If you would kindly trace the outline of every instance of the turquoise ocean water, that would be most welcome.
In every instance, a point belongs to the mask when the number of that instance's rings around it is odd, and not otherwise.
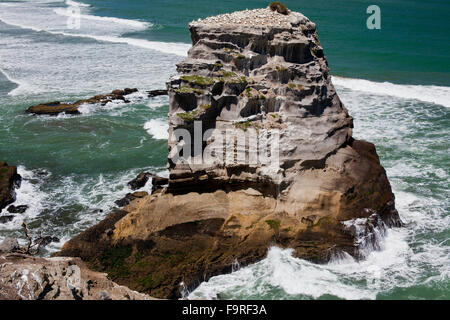
[[[120,88],[131,87],[147,90],[163,88],[169,77],[175,73],[175,64],[183,59],[189,47],[190,38],[186,23],[209,15],[267,6],[267,1],[224,1],[140,0],[30,1],[0,1],[0,159],[18,165],[24,180],[15,204],[29,204],[30,209],[7,224],[0,224],[0,240],[6,236],[22,237],[20,226],[24,219],[32,228],[61,237],[61,242],[50,245],[44,253],[48,255],[61,247],[63,243],[81,231],[101,220],[114,205],[113,201],[130,192],[125,183],[144,169],[166,175],[168,102],[166,97],[148,99],[139,94],[133,95],[131,104],[111,103],[99,108],[83,108],[81,116],[35,117],[22,112],[30,105],[54,100],[71,101]],[[339,95],[355,119],[355,136],[375,143],[396,195],[396,203],[406,227],[399,230],[389,230],[381,251],[374,252],[364,261],[343,260],[320,266],[291,257],[290,251],[272,248],[265,260],[227,275],[214,277],[189,295],[193,298],[252,299],[441,299],[450,299],[450,158],[449,154],[450,102],[450,3],[446,1],[408,1],[404,0],[356,1],[321,0],[317,1],[287,1],[289,8],[303,13],[316,23]],[[381,30],[368,30],[366,9],[371,3],[381,7]],[[80,29],[68,29],[68,14],[74,7],[81,12]]]

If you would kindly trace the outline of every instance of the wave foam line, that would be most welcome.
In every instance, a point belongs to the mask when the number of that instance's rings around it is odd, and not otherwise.
[[[21,86],[20,85],[19,81],[15,80],[2,69],[0,67],[0,73],[2,73],[8,81],[17,85],[17,86]]]
[[[86,4],[81,2],[71,1],[72,0],[67,0],[65,1],[66,5],[71,6],[86,7],[90,7],[90,4]]]
[[[145,123],[144,128],[154,139],[161,140],[166,140],[169,138],[168,129],[169,129],[168,125],[167,120],[159,119],[153,119]]]
[[[38,88],[27,83],[23,81],[19,81],[13,78],[4,70],[0,68],[0,71],[5,77],[9,82],[14,83],[17,87],[12,90],[7,94],[10,96],[15,96],[20,94],[26,90],[29,90],[37,92]]]
[[[379,95],[393,96],[405,99],[412,99],[437,104],[450,108],[450,87],[439,86],[429,85],[431,86],[421,85],[404,85],[387,82],[377,82],[361,79],[355,79],[333,76],[332,79],[333,84],[356,91],[361,91]]]
[[[72,37],[90,38],[99,41],[115,43],[127,44],[138,47],[158,51],[164,53],[177,55],[183,57],[187,56],[187,52],[190,48],[190,44],[173,42],[164,42],[150,41],[142,39],[108,36],[100,36],[85,34],[79,34],[45,30],[29,26],[16,24],[8,21],[1,17],[0,21],[12,26],[19,27],[19,28],[32,30],[36,32],[45,32],[56,35],[60,35]]]
[[[113,17],[107,17],[91,15],[84,14],[80,14],[78,18],[82,19],[98,21],[105,21],[130,26],[135,28],[144,30],[152,26],[153,24],[136,20],[125,19]],[[71,7],[68,7],[67,9],[58,8],[59,9],[54,9],[53,12],[60,16],[71,17],[73,16],[73,13],[68,10],[66,10]]]

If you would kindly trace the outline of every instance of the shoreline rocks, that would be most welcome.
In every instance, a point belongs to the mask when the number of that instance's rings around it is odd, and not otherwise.
[[[374,145],[370,142],[355,140],[352,136],[353,120],[335,91],[314,23],[300,13],[294,12],[284,16],[267,8],[245,11],[199,20],[189,25],[193,45],[186,59],[177,65],[178,74],[167,83],[170,102],[169,117],[169,148],[168,167],[170,174],[167,186],[150,195],[135,199],[120,211],[111,213],[106,219],[67,242],[57,256],[80,256],[92,269],[108,273],[113,280],[132,289],[163,298],[180,298],[184,288],[191,290],[214,275],[232,272],[232,264],[248,265],[264,258],[269,247],[274,245],[292,249],[295,257],[323,263],[345,252],[359,260],[357,232],[346,222],[361,218],[369,221],[363,232],[368,235],[379,226],[400,227],[402,223],[395,208],[395,199],[384,169],[381,165]],[[226,157],[195,163],[188,160],[199,156],[191,139],[191,154],[182,154],[188,161],[177,161],[180,146],[190,142],[172,134],[179,129],[195,137],[195,121],[202,123],[201,134],[209,130],[209,136],[202,140],[201,152],[212,150],[211,155],[230,150]],[[268,141],[269,145],[278,147],[274,161],[236,162],[240,154],[245,154],[247,160],[259,154],[258,147]],[[239,138],[253,132],[257,142],[241,144],[220,140],[230,132]]]
[[[15,189],[20,188],[22,178],[17,172],[17,166],[10,166],[4,161],[0,161],[0,211],[10,204],[16,200],[16,196]]]
[[[80,100],[73,103],[66,103],[58,101],[40,104],[29,107],[25,112],[36,115],[50,115],[55,116],[61,113],[72,114],[80,114],[79,107],[84,104],[98,104],[105,105],[109,102],[116,100],[120,100],[125,103],[129,103],[130,101],[126,99],[126,96],[139,91],[135,88],[126,88],[123,90],[114,90],[110,93],[102,95],[97,95],[93,97],[86,99]]]
[[[153,175],[149,172],[142,172],[134,179],[129,182],[128,183],[128,184],[132,190],[136,190],[141,188],[145,186],[148,181]]]
[[[140,191],[142,192],[127,193],[125,197],[121,199],[115,201],[115,204],[120,207],[124,207],[128,205],[131,202],[136,199],[140,199],[143,198],[148,195],[148,193],[144,191]]]
[[[0,300],[154,300],[150,296],[136,292],[115,283],[108,279],[106,274],[92,271],[87,268],[85,264],[78,258],[41,258],[15,253],[0,254]],[[12,248],[16,245],[12,242],[8,245]]]

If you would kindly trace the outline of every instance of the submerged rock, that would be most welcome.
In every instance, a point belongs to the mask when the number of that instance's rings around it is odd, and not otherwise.
[[[115,90],[108,94],[102,95],[98,95],[90,98],[77,101],[73,103],[63,103],[59,101],[45,103],[29,107],[25,112],[37,115],[57,115],[61,113],[72,114],[80,114],[79,107],[84,104],[98,104],[105,105],[109,102],[116,100],[120,100],[125,103],[129,103],[125,96],[133,93],[139,90],[135,88],[131,89],[126,87],[124,90]]]
[[[129,202],[121,214],[115,214],[66,243],[58,256],[79,256],[91,266],[108,273],[114,281],[161,298],[180,298],[184,289],[190,290],[212,276],[229,272],[237,261],[242,266],[261,260],[271,245],[293,248],[294,256],[317,262],[326,262],[341,252],[359,258],[355,232],[351,232],[343,222],[355,219],[368,219],[367,231],[374,230],[374,213],[388,227],[401,226],[389,182],[372,143],[352,139],[353,120],[335,92],[314,23],[300,13],[280,14],[267,8],[212,17],[189,24],[193,45],[186,59],[178,65],[179,76],[172,78],[167,85],[170,100],[169,121],[169,186],[157,193]],[[257,16],[262,21],[256,24],[249,18]],[[246,142],[237,142],[239,137],[246,137]],[[197,145],[195,134],[202,134]],[[268,146],[269,152],[261,153],[263,148]],[[202,162],[191,161],[203,156]],[[231,134],[232,140],[222,139]]]
[[[4,216],[0,216],[0,224],[4,224],[9,222],[13,220],[15,216],[13,215],[2,215]]]
[[[8,207],[7,210],[10,213],[17,213],[21,214],[26,212],[26,210],[30,207],[27,205],[22,205],[16,206],[12,205]]]
[[[15,189],[19,188],[21,184],[21,176],[17,172],[17,166],[9,166],[5,161],[0,161],[0,211],[7,206],[15,201],[16,197]]]
[[[57,237],[51,236],[43,236],[38,238],[34,241],[35,243],[40,242],[40,246],[42,247],[46,247],[48,245],[53,242],[58,242],[61,240]]]

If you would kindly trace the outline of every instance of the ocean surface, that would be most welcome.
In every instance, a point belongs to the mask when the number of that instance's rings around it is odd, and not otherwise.
[[[268,1],[148,0],[30,1],[0,1],[0,159],[18,165],[24,182],[18,192],[16,205],[27,204],[30,209],[10,222],[0,225],[0,241],[6,236],[23,238],[21,223],[26,220],[33,231],[60,237],[61,241],[50,245],[43,253],[46,257],[61,247],[65,241],[99,221],[114,207],[114,201],[129,192],[127,182],[144,169],[166,175],[168,101],[166,97],[148,99],[143,94],[134,94],[130,104],[110,103],[102,107],[85,107],[80,116],[39,117],[23,114],[29,105],[56,100],[70,101],[127,87],[136,87],[142,90],[160,89],[175,71],[175,64],[182,60],[191,45],[187,22],[210,15],[267,6]],[[446,0],[421,1],[417,0],[342,1],[334,0],[285,0],[290,9],[302,12],[318,24],[318,32],[339,94],[355,121],[354,137],[375,142],[382,164],[386,169],[396,197],[396,204],[406,227],[388,231],[379,251],[371,252],[365,261],[356,262],[349,258],[319,266],[291,256],[291,251],[273,247],[263,261],[211,279],[189,294],[189,298],[252,299],[450,299],[450,41],[450,3]],[[366,8],[373,3],[381,7],[381,30],[368,30]],[[80,29],[72,29],[67,15],[75,9],[81,12]]]

